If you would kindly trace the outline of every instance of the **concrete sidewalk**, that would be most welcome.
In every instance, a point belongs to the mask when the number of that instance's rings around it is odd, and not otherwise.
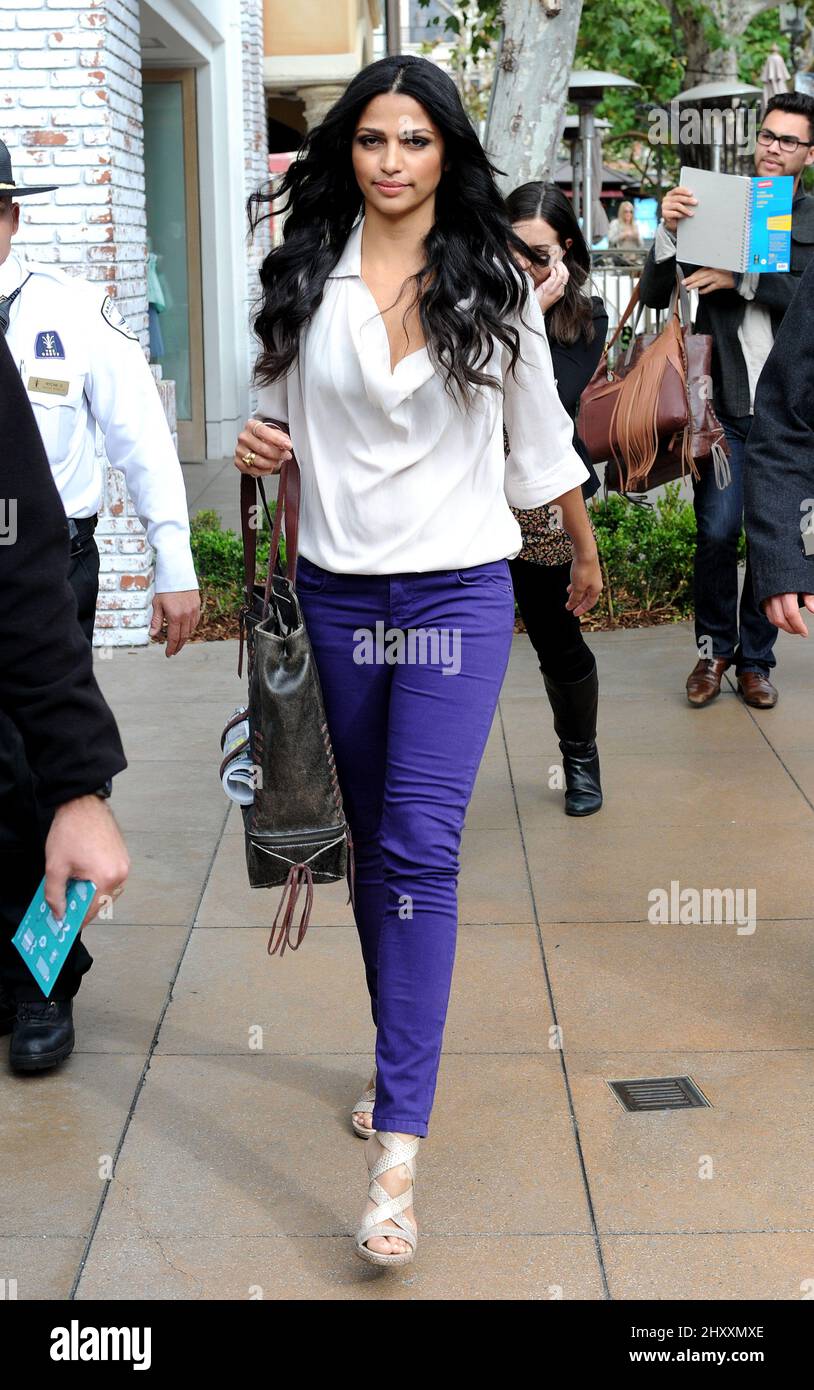
[[[464,834],[457,962],[435,1108],[419,1158],[416,1210],[421,1232],[416,1262],[399,1272],[364,1267],[350,1249],[367,1193],[364,1143],[351,1132],[348,1112],[370,1075],[374,1037],[356,934],[341,886],[318,889],[314,922],[299,954],[268,958],[265,941],[278,896],[246,888],[240,821],[218,787],[219,732],[241,694],[234,643],[194,645],[170,662],[159,648],[117,651],[96,670],[121,727],[131,766],[116,782],[115,808],[129,843],[134,869],[113,921],[92,924],[86,937],[96,962],[77,1000],[77,1052],[57,1071],[23,1079],[0,1068],[3,1164],[0,1276],[16,1280],[18,1298],[270,1299],[798,1299],[814,1271],[814,1190],[812,1184],[814,1001],[811,852],[814,841],[813,642],[779,640],[779,707],[765,714],[747,709],[729,687],[713,707],[691,711],[682,691],[695,646],[688,625],[591,636],[603,679],[600,739],[607,804],[596,818],[569,820],[547,778],[559,755],[531,646],[518,637]],[[756,888],[758,929],[740,935],[735,925],[651,925],[648,894],[675,881],[683,888]],[[701,1087],[711,1108],[627,1115],[610,1091],[608,1080],[686,1074]]]

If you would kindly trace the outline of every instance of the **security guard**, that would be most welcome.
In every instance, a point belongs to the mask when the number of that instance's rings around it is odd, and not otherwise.
[[[109,462],[124,473],[129,493],[156,553],[155,594],[150,632],[154,637],[167,622],[166,656],[179,652],[199,621],[200,603],[189,539],[189,522],[182,474],[156,386],[139,343],[103,287],[71,277],[54,266],[26,262],[12,251],[12,239],[19,226],[20,208],[15,198],[52,191],[54,186],[16,187],[8,148],[0,140],[0,326],[28,396],[67,518],[71,549],[69,577],[76,596],[78,618],[88,640],[92,637],[98,586],[99,557],[93,534],[102,500],[103,470],[96,448],[96,427],[101,429]],[[0,867],[3,871],[0,934],[12,935],[34,891],[26,851],[44,844],[51,816],[40,807],[19,734],[9,719],[0,715]],[[53,1066],[73,1049],[72,998],[92,960],[79,936],[48,1002],[39,1004],[29,982],[11,964],[0,971],[0,1033],[13,1028],[12,1065],[25,1072]]]

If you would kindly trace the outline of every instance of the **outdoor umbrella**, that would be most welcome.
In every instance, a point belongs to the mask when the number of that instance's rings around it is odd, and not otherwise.
[[[776,43],[774,44],[771,51],[767,57],[760,75],[760,79],[763,85],[763,94],[764,104],[768,102],[772,96],[788,91],[788,82],[790,75],[783,58]]]

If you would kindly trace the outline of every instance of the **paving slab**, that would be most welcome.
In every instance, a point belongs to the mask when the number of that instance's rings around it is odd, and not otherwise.
[[[739,699],[728,675],[720,699],[701,712],[687,706],[683,684],[695,658],[691,624],[589,635],[601,678],[600,744],[607,800],[599,817],[565,818],[561,791],[548,783],[560,754],[536,658],[526,638],[518,635],[463,834],[456,965],[431,1129],[419,1155],[417,1211],[422,1236],[417,1263],[400,1272],[366,1269],[349,1250],[366,1193],[364,1143],[349,1128],[349,1109],[371,1075],[374,1031],[346,884],[320,887],[303,950],[269,959],[265,944],[280,894],[247,888],[240,816],[218,788],[219,732],[246,689],[236,674],[237,642],[195,644],[169,662],[160,646],[97,655],[96,672],[120,723],[130,766],[116,781],[114,804],[133,858],[131,879],[111,918],[87,930],[94,964],[76,1003],[77,1050],[59,1071],[22,1079],[0,1066],[4,1180],[0,1257],[21,1298],[67,1297],[81,1269],[77,1298],[550,1299],[798,1299],[814,1271],[814,1205],[810,1182],[813,942],[809,869],[814,825],[814,644],[778,639],[777,710],[754,712]],[[648,920],[651,891],[683,887],[756,890],[756,931],[738,934],[735,924],[660,925]],[[608,1079],[691,1074],[712,1103],[703,1110],[627,1115],[608,1089]],[[226,491],[229,461],[198,477],[200,506]],[[25,1179],[32,1153],[44,1156],[47,1209]],[[105,1164],[119,1150],[112,1180]]]

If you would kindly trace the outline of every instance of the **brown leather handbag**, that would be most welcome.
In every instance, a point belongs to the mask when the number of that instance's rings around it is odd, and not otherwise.
[[[287,944],[296,950],[303,940],[310,920],[314,884],[335,881],[347,875],[351,901],[354,896],[353,845],[344,812],[317,669],[295,589],[300,483],[297,459],[293,457],[282,466],[275,517],[272,524],[261,479],[241,474],[241,520],[244,546],[245,600],[241,615],[240,672],[245,641],[248,651],[248,725],[255,784],[254,802],[242,807],[248,875],[252,888],[284,886],[268,943],[268,953],[283,955]],[[268,568],[262,584],[256,581],[258,489],[272,530]],[[295,941],[290,937],[297,900],[304,885],[306,894]],[[281,530],[285,517],[286,573],[279,568]]]
[[[729,452],[723,429],[713,409],[711,369],[712,338],[694,332],[690,319],[689,298],[678,274],[665,328],[658,333],[634,337],[622,361],[611,369],[607,358],[639,300],[641,287],[638,283],[591,381],[582,393],[577,430],[595,463],[606,462],[606,487],[623,492],[644,492],[690,474],[696,480],[702,466],[713,465],[719,488],[728,485],[730,475],[727,460]]]

